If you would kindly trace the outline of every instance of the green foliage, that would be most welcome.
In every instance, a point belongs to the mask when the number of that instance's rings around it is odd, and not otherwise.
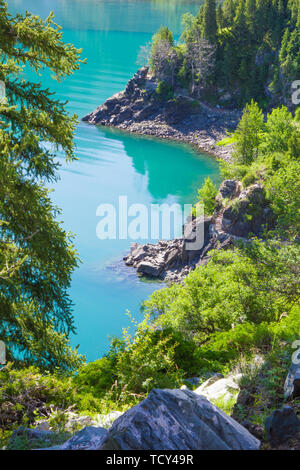
[[[284,384],[290,364],[293,351],[290,342],[279,341],[265,354],[263,364],[256,368],[252,369],[250,373],[244,375],[240,383],[242,397],[245,397],[244,403],[239,403],[234,407],[233,418],[240,422],[246,420],[253,424],[261,426],[262,430],[264,429],[265,419],[276,409],[280,408],[283,403],[283,396]]]
[[[110,390],[117,377],[115,370],[116,362],[115,357],[109,357],[105,356],[98,360],[89,363],[81,367],[78,372],[74,378],[74,383],[82,390],[90,392],[92,391],[94,395],[98,397],[102,397],[109,390]]]
[[[276,108],[269,114],[264,123],[262,114],[257,105],[252,102],[245,110],[242,118],[233,138],[235,159],[233,164],[220,162],[222,177],[227,178],[240,179],[245,187],[257,181],[264,185],[270,206],[276,217],[277,223],[276,229],[281,236],[294,237],[299,234],[299,176],[300,138],[298,124],[286,107]]]
[[[275,108],[272,113],[267,116],[267,120],[265,126],[265,131],[263,141],[263,148],[266,152],[270,153],[275,152],[284,152],[288,151],[288,143],[293,133],[295,128],[293,122],[293,118],[292,114],[288,111],[286,107],[282,106],[281,108]]]
[[[38,368],[32,367],[20,370],[12,368],[12,364],[9,364],[0,370],[0,429],[12,429],[19,425],[23,425],[27,426],[33,424],[37,416],[42,416],[46,417],[51,414],[52,407],[56,407],[60,409],[65,409],[76,402],[76,392],[72,384],[71,378],[61,378],[49,373],[41,373]]]
[[[109,354],[103,358],[81,368],[74,379],[74,383],[79,387],[80,393],[91,392],[94,396],[103,398],[118,404],[118,407],[127,404],[134,404],[145,397],[152,388],[175,388],[182,383],[183,372],[181,368],[186,366],[190,359],[184,353],[195,346],[187,341],[177,342],[181,337],[169,330],[157,331],[146,319],[139,325],[133,322],[135,333],[131,334],[129,328],[123,330],[122,338],[113,340]]]
[[[204,38],[208,40],[211,44],[215,43],[216,39],[217,30],[216,11],[216,0],[206,0],[204,5],[203,18],[203,34]]]
[[[9,359],[21,359],[26,363],[36,364],[51,371],[60,366],[61,372],[75,369],[81,362],[81,358],[68,345],[68,334],[74,331],[71,300],[67,297],[72,273],[79,261],[73,245],[73,237],[64,230],[58,219],[60,212],[50,199],[45,183],[57,180],[59,164],[55,158],[57,149],[61,151],[69,162],[74,159],[73,135],[76,123],[76,116],[68,116],[64,103],[57,100],[49,90],[25,79],[23,73],[25,66],[39,74],[48,69],[55,80],[62,80],[80,67],[80,50],[63,42],[61,28],[55,24],[52,12],[45,21],[29,13],[13,17],[7,11],[7,4],[0,0],[0,22],[1,26],[0,45],[0,80],[5,81],[7,98],[0,106],[0,175],[2,175],[0,187],[0,273],[0,337],[6,344]]]
[[[153,36],[152,41],[152,45],[149,62],[151,69],[156,75],[159,81],[163,81],[168,83],[172,88],[174,85],[174,78],[177,54],[176,53],[176,48],[174,48],[173,34],[168,27],[161,27],[159,31]]]
[[[59,433],[55,433],[52,435],[45,436],[37,438],[29,438],[28,434],[25,428],[23,432],[19,429],[17,434],[11,442],[7,441],[6,450],[14,451],[19,450],[31,450],[49,448],[54,446],[63,444],[67,440],[71,437],[70,433],[63,432]]]
[[[204,214],[207,215],[212,215],[215,209],[216,205],[216,201],[215,199],[218,191],[216,186],[209,177],[207,178],[206,178],[204,183],[202,187],[198,191],[198,196],[199,203],[203,204],[204,208]],[[196,208],[193,208],[193,211],[196,216]]]
[[[167,101],[173,98],[174,94],[170,85],[167,83],[163,81],[159,82],[155,91],[156,94],[159,100],[163,101]]]
[[[253,162],[258,157],[258,151],[264,126],[264,120],[262,112],[253,100],[250,105],[246,105],[242,117],[234,134],[234,151],[233,155],[236,162],[238,163],[247,165]]]
[[[230,416],[231,416],[233,410],[237,400],[237,393],[236,396],[232,396],[231,398],[227,399],[225,398],[225,394],[224,396],[214,400],[211,402],[225,413]]]
[[[183,31],[179,55],[177,47],[170,56],[170,46],[173,50],[173,38],[169,30],[163,28],[153,37],[152,70],[160,76],[160,67],[166,72],[168,76],[172,75],[172,87],[183,86],[188,89],[193,96],[195,92],[195,82],[199,79],[198,75],[206,75],[206,79],[199,82],[197,93],[199,98],[200,87],[205,87],[208,93],[210,87],[214,91],[219,88],[223,91],[225,86],[232,96],[226,105],[230,107],[241,107],[254,98],[265,110],[270,100],[267,88],[271,90],[274,97],[290,99],[290,83],[299,78],[300,64],[299,2],[295,1],[290,2],[258,0],[226,0],[220,3],[213,0],[205,0],[196,16],[186,13],[183,17]],[[216,46],[216,56],[212,56],[210,51],[206,47],[201,53],[201,41],[208,41],[209,45]],[[207,60],[201,60],[199,69],[194,66],[202,54]],[[205,69],[210,62],[209,74]],[[171,62],[173,73],[168,72]],[[162,44],[169,46],[161,48]],[[163,54],[157,54],[163,50]]]
[[[228,331],[235,325],[246,322],[258,324],[264,321],[268,322],[277,321],[283,311],[289,311],[294,303],[299,299],[299,285],[295,277],[299,260],[299,246],[289,245],[279,248],[276,241],[265,243],[254,239],[252,244],[229,252],[215,252],[207,266],[201,266],[189,274],[185,279],[183,285],[176,285],[154,292],[150,298],[145,303],[146,309],[152,316],[160,327],[171,327],[177,331],[181,331],[187,338],[196,338],[200,341],[205,340],[218,331]]]
[[[288,233],[292,236],[297,236],[300,231],[300,185],[299,181],[300,161],[291,160],[285,159],[285,166],[282,166],[275,171],[271,178],[266,181],[266,186],[267,196],[271,202],[271,206],[277,218],[281,231]]]

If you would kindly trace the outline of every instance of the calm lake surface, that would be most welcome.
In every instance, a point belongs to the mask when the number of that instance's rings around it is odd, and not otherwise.
[[[118,204],[119,195],[128,195],[128,204],[135,203],[151,204],[160,203],[194,203],[197,191],[207,176],[218,180],[218,164],[211,158],[197,153],[188,146],[129,135],[119,131],[94,127],[80,122],[76,132],[76,154],[79,160],[67,166],[62,160],[61,179],[53,188],[52,199],[63,211],[63,222],[66,228],[76,234],[75,245],[83,262],[74,274],[70,294],[74,304],[74,313],[77,335],[72,338],[72,345],[80,345],[79,350],[90,360],[95,360],[108,350],[110,337],[118,335],[130,323],[125,310],[130,311],[137,320],[141,320],[140,305],[161,284],[140,281],[132,269],[124,267],[121,259],[130,249],[131,240],[99,240],[96,235],[96,226],[100,219],[96,215],[96,208],[103,203]],[[8,0],[8,6],[11,13],[29,11],[44,17],[54,10],[56,20],[63,28],[65,41],[83,49],[82,56],[88,60],[75,75],[59,84],[45,76],[41,77],[42,84],[57,92],[59,98],[69,101],[68,109],[80,118],[93,110],[113,94],[123,89],[137,69],[136,61],[139,47],[147,42],[161,25],[168,25],[176,35],[180,35],[181,15],[188,11],[194,14],[199,10],[200,1],[158,0]]]

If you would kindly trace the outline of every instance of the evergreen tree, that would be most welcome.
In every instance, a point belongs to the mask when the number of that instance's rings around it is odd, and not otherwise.
[[[152,70],[155,74],[159,81],[163,81],[169,83],[173,88],[174,82],[174,77],[176,62],[176,53],[173,47],[174,43],[173,36],[172,32],[170,31],[168,27],[161,27],[159,31],[154,35],[152,41],[152,45],[149,62]]]
[[[252,34],[254,33],[255,29],[255,24],[256,4],[256,0],[246,0],[246,19],[249,30],[251,33]]]
[[[50,370],[58,368],[62,371],[76,367],[81,359],[70,349],[67,339],[70,332],[74,332],[71,300],[68,295],[72,272],[77,265],[78,259],[72,243],[72,238],[62,227],[58,220],[59,210],[53,204],[43,183],[57,180],[59,165],[55,159],[57,149],[64,153],[68,161],[74,160],[73,136],[76,123],[76,116],[68,116],[64,103],[56,99],[51,92],[40,85],[23,78],[23,70],[25,66],[40,74],[46,67],[58,81],[80,68],[80,50],[62,41],[62,33],[54,21],[52,13],[45,21],[27,12],[23,15],[11,16],[4,1],[0,0],[0,78],[6,85],[6,100],[0,101],[0,274],[0,339],[5,342],[9,359],[21,359]]]
[[[224,25],[227,26],[231,26],[233,22],[233,20],[235,16],[235,5],[234,0],[225,0],[224,2],[223,9]]]
[[[216,16],[217,20],[217,24],[220,29],[222,29],[225,25],[224,19],[223,10],[221,3],[218,3]]]
[[[207,40],[213,45],[216,41],[217,28],[216,13],[216,0],[206,0],[205,3],[204,7],[203,30],[203,37]]]

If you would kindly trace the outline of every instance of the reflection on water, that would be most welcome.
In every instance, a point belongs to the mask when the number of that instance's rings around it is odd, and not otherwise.
[[[176,196],[176,201],[181,204],[190,203],[195,202],[198,187],[203,181],[205,177],[210,176],[216,183],[219,178],[217,161],[202,154],[198,154],[192,150],[190,146],[176,143],[157,140],[151,137],[139,136],[130,136],[126,133],[115,129],[99,128],[99,132],[111,140],[122,141],[126,155],[132,159],[132,163],[136,172],[147,177],[147,189],[151,195],[153,202],[160,202],[166,199],[171,195]]]

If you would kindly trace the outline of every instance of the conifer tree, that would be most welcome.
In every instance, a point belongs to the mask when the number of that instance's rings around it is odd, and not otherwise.
[[[61,28],[56,25],[52,12],[45,21],[27,12],[23,15],[11,16],[4,1],[0,0],[0,80],[5,83],[7,99],[0,101],[0,338],[6,344],[8,359],[21,360],[36,364],[49,370],[59,369],[65,371],[76,367],[80,362],[80,357],[68,346],[68,335],[75,331],[72,313],[72,303],[68,295],[72,272],[77,265],[78,259],[70,236],[61,225],[58,219],[60,211],[53,204],[44,183],[58,180],[58,164],[56,158],[56,150],[60,150],[69,162],[74,159],[73,137],[76,123],[76,116],[69,116],[64,103],[56,99],[49,89],[44,89],[41,84],[29,81],[24,72],[25,66],[37,73],[41,73],[46,69],[50,70],[54,78],[61,80],[79,68],[81,51],[63,42]]]
[[[206,0],[205,3],[204,7],[203,28],[203,37],[207,40],[213,45],[216,41],[217,28],[216,13],[216,0]]]

